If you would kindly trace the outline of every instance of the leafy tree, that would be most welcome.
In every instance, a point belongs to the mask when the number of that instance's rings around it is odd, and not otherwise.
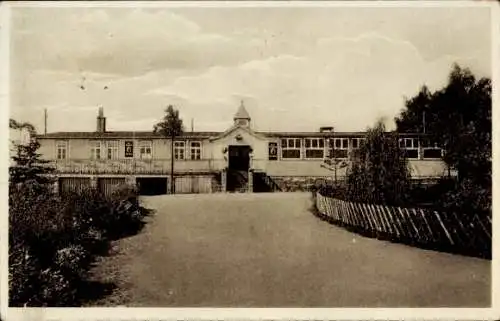
[[[404,153],[399,146],[399,139],[397,133],[393,132],[388,133],[382,121],[378,121],[374,127],[368,130],[365,141],[354,154],[350,172],[347,178],[347,198],[353,201],[369,203],[397,205],[403,204],[407,201],[409,192],[411,185],[411,176]]]
[[[416,96],[406,100],[405,104],[406,108],[401,113],[399,117],[395,119],[396,124],[399,132],[425,133],[427,128],[424,128],[424,124],[433,118],[433,114],[429,111],[432,97],[433,94],[429,91],[428,87],[424,85]]]
[[[41,159],[41,154],[36,153],[40,146],[40,144],[36,139],[36,132],[34,126],[28,123],[20,123],[10,118],[9,127],[12,129],[28,130],[30,137],[28,144],[19,144],[15,146],[16,150],[16,154],[11,159],[15,162],[9,167],[10,183],[12,184],[23,183],[31,181],[41,184],[46,184],[52,182],[52,180],[48,175],[54,171],[54,168],[46,165],[50,162],[49,161]]]
[[[449,76],[448,85],[440,90],[432,93],[424,85],[416,96],[406,100],[406,107],[395,120],[398,132],[424,132],[429,135],[430,139],[440,145],[445,151],[444,161],[451,167],[457,169],[459,179],[486,180],[491,176],[491,132],[492,128],[491,121],[491,80],[486,78],[476,79],[469,69],[463,69],[455,64]]]
[[[448,166],[455,169],[458,173],[457,182],[442,201],[448,208],[465,212],[488,212],[491,208],[491,197],[492,149],[491,140],[492,132],[491,113],[492,109],[491,92],[491,80],[487,78],[476,79],[469,69],[460,67],[456,63],[450,72],[447,86],[432,93],[424,86],[416,96],[406,100],[406,107],[395,120],[398,132],[424,132],[424,125],[425,120],[425,133],[429,135],[430,139],[440,145],[445,151],[443,159]]]
[[[171,145],[171,169],[170,173],[171,193],[175,193],[174,170],[174,139],[182,134],[184,130],[183,126],[183,122],[179,115],[179,111],[174,109],[173,105],[169,105],[165,111],[165,115],[161,121],[154,126],[154,132],[160,134],[164,137],[170,139]]]

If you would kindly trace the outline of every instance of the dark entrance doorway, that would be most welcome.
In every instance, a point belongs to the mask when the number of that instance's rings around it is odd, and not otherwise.
[[[248,171],[249,167],[250,153],[250,146],[230,146],[228,151],[229,155],[229,169],[243,171]]]
[[[248,179],[248,173],[250,162],[250,146],[229,146],[228,150],[229,160],[228,158],[227,187],[227,191],[241,191],[247,187]]]
[[[143,177],[136,179],[138,189],[140,195],[160,195],[167,194],[167,178],[159,177]]]

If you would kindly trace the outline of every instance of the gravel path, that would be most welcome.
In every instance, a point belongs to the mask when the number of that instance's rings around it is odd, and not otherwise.
[[[276,193],[272,194],[220,194],[143,197],[144,206],[157,211],[140,234],[117,242],[118,255],[105,258],[97,269],[97,274],[118,284],[121,289],[98,304],[103,305],[151,306],[267,307],[293,306],[300,307],[482,307],[490,306],[490,261],[480,259],[429,251],[362,237],[322,221],[308,212],[311,202],[309,193]]]

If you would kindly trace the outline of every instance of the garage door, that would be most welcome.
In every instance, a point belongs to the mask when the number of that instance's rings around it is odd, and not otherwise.
[[[159,177],[144,177],[136,179],[139,190],[140,195],[160,195],[167,194],[168,181],[167,178]]]
[[[77,192],[91,187],[91,182],[90,178],[83,178],[79,177],[77,178],[59,178],[59,189],[60,193]]]
[[[99,191],[106,195],[111,195],[111,194],[117,187],[125,184],[126,183],[125,178],[99,178],[98,181]]]

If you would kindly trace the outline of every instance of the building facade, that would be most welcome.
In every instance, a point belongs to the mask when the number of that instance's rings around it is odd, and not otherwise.
[[[152,132],[138,131],[107,131],[103,108],[99,109],[96,130],[88,132],[56,132],[36,136],[41,145],[40,153],[56,167],[60,191],[90,185],[106,190],[120,183],[136,184],[143,194],[154,194],[169,193],[170,161],[174,157],[175,193],[208,193],[222,191],[242,191],[257,192],[301,189],[318,180],[344,179],[353,151],[361,146],[365,132],[334,132],[332,127],[323,127],[316,132],[265,132],[253,130],[250,116],[242,103],[233,118],[233,126],[222,132],[186,132],[174,140],[173,156],[171,152],[170,140]],[[407,152],[413,180],[432,180],[444,175],[447,169],[441,159],[442,150],[434,146],[427,146],[421,134],[406,134],[401,136],[400,144]],[[348,166],[330,167],[324,162],[331,157]]]

